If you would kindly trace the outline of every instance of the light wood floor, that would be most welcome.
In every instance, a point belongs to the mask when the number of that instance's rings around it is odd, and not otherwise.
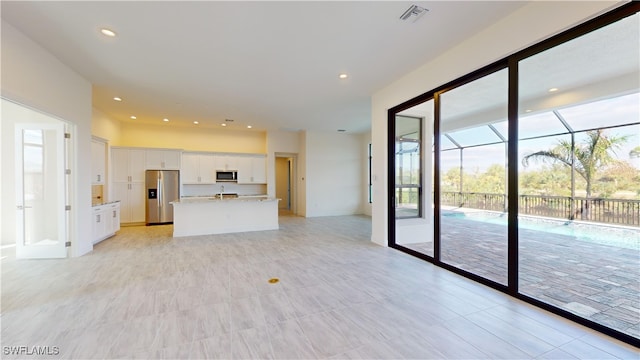
[[[359,216],[310,218],[281,217],[281,230],[275,231],[194,237],[172,239],[171,226],[125,227],[114,237],[97,245],[92,253],[84,257],[58,260],[15,260],[10,249],[3,252],[1,317],[3,358],[261,358],[311,359],[316,358],[513,359],[638,359],[638,350],[398,251],[370,243],[371,219]],[[47,346],[59,355],[44,356],[12,355],[7,353],[11,346]]]

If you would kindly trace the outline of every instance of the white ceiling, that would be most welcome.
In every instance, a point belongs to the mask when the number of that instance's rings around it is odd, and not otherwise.
[[[164,117],[171,120],[166,126],[218,127],[227,119],[235,120],[232,127],[243,128],[253,124],[253,131],[276,129],[361,132],[370,128],[370,96],[376,91],[522,6],[527,2],[469,1],[414,2],[430,10],[415,22],[398,19],[413,2],[405,1],[379,2],[246,2],[78,1],[1,1],[2,21],[8,22],[45,48],[93,84],[93,106],[111,117],[126,122],[161,124]],[[107,38],[98,32],[104,26],[118,33],[117,38]],[[339,79],[338,75],[344,72],[350,75],[346,80]],[[112,100],[114,96],[122,97],[122,103]]]

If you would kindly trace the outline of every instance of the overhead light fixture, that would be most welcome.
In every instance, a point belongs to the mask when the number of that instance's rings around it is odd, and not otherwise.
[[[228,125],[226,123],[222,123],[221,126],[225,127]]]
[[[119,97],[114,97],[113,100],[117,101],[121,101],[123,100]]]
[[[348,76],[349,75],[345,73],[341,73],[340,75],[339,73],[339,78],[342,79],[346,79]]]
[[[163,121],[165,122],[169,122],[169,119],[168,118],[164,118]]]
[[[250,129],[253,127],[251,125],[247,125],[247,128]]]
[[[530,109],[526,109],[525,112],[528,113],[533,111]]]
[[[400,17],[401,20],[406,21],[410,19],[413,19],[413,23],[425,13],[429,11],[428,9],[412,4]]]
[[[111,37],[115,37],[116,35],[116,33],[115,32],[111,30],[106,28],[102,28],[100,31],[103,35]]]
[[[193,123],[197,125],[198,124],[200,123],[197,121],[193,121]]]
[[[551,88],[547,91],[550,92],[555,92],[559,90],[558,88]]]
[[[130,118],[135,120],[136,119],[138,118],[135,116],[131,116]]]

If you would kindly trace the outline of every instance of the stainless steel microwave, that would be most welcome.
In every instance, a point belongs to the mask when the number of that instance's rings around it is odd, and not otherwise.
[[[217,171],[216,174],[216,182],[237,182],[237,171]]]

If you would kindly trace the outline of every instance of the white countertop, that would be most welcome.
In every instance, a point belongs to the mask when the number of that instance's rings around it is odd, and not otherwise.
[[[185,197],[169,203],[174,204],[212,203],[227,202],[255,202],[276,201],[281,200],[273,197],[269,197],[265,195],[253,195],[249,196],[243,196],[224,198],[221,199],[216,197]]]
[[[120,203],[120,200],[117,200],[113,201],[109,201],[97,203],[92,204],[92,207],[96,207],[106,205],[118,203]]]

